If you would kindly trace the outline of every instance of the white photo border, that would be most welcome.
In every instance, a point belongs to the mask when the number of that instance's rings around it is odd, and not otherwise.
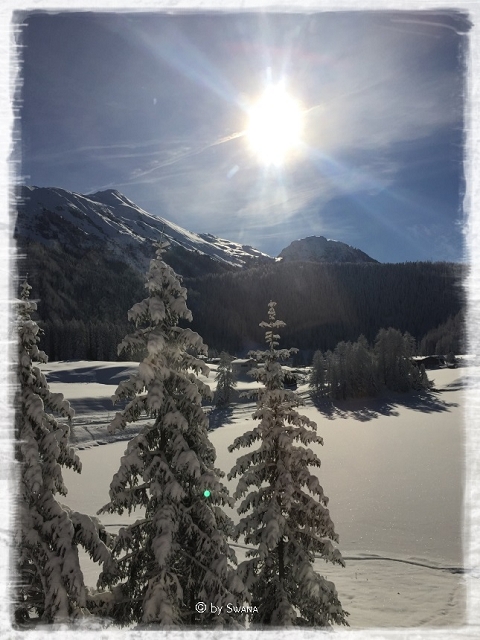
[[[14,387],[11,364],[14,352],[12,312],[15,295],[14,249],[12,229],[14,218],[14,187],[22,181],[16,170],[18,163],[13,153],[13,141],[19,134],[14,112],[14,95],[21,78],[14,38],[15,12],[50,11],[163,12],[178,12],[186,10],[213,10],[226,12],[264,10],[302,12],[361,10],[449,11],[456,10],[467,13],[473,25],[469,33],[465,132],[466,137],[465,156],[466,191],[464,203],[465,219],[464,231],[466,254],[469,270],[466,281],[468,353],[475,357],[476,365],[480,351],[480,2],[476,0],[425,1],[405,0],[340,0],[336,2],[324,0],[216,0],[99,0],[3,0],[0,4],[0,232],[0,532],[0,637],[33,639],[46,637],[73,638],[79,633],[87,640],[127,638],[151,638],[152,632],[130,631],[118,628],[77,630],[65,627],[31,631],[12,630],[9,605],[11,577],[9,571],[13,528],[12,503],[9,497],[14,487],[14,473],[12,436],[13,412],[12,402]],[[480,375],[471,374],[466,393],[465,426],[466,486],[464,500],[465,581],[467,604],[466,623],[463,627],[397,629],[335,630],[335,638],[346,638],[480,638]],[[250,638],[273,634],[280,638],[318,638],[323,632],[306,630],[277,632],[213,632],[198,630],[196,637],[233,638],[248,633]],[[193,632],[164,632],[168,639],[188,638]]]

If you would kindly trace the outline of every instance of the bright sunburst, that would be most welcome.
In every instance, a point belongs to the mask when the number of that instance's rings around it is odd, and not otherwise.
[[[247,138],[252,149],[262,162],[268,165],[281,165],[288,159],[292,152],[298,149],[301,137],[303,120],[301,107],[286,91],[282,85],[270,85],[262,97],[249,109],[249,120],[246,132]]]

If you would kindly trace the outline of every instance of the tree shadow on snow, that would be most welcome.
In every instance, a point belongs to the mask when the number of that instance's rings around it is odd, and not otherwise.
[[[75,415],[78,416],[86,414],[103,413],[109,413],[113,419],[116,412],[118,412],[124,409],[128,401],[126,400],[119,400],[114,405],[111,397],[99,397],[95,398],[87,397],[79,397],[68,400],[70,404],[75,411]]]
[[[471,384],[471,381],[466,377],[462,377],[452,382],[441,387],[440,391],[457,391],[465,388]]]
[[[112,366],[98,365],[93,365],[86,367],[80,367],[76,369],[67,368],[59,370],[46,372],[46,376],[48,383],[58,382],[63,383],[89,383],[93,382],[101,384],[114,385],[126,379],[136,371],[136,367],[119,363]]]
[[[431,392],[398,393],[372,398],[368,398],[344,400],[333,400],[326,398],[310,397],[313,404],[327,419],[344,418],[352,418],[364,422],[383,416],[399,416],[398,408],[403,407],[426,413],[439,413],[448,411],[453,407],[457,407],[458,403],[449,403],[437,397],[435,392]]]
[[[209,430],[213,430],[228,424],[233,424],[232,416],[233,414],[233,408],[229,406],[225,407],[216,407],[212,408],[208,415],[209,421]]]

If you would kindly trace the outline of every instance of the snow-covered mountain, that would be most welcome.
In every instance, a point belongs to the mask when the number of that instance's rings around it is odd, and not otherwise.
[[[295,240],[287,247],[280,252],[279,257],[285,261],[327,262],[353,262],[357,263],[362,262],[378,262],[360,250],[338,241],[326,239],[324,236],[311,236],[300,240]]]
[[[103,255],[122,260],[138,271],[144,273],[153,254],[153,241],[160,239],[163,234],[171,243],[172,258],[178,261],[171,266],[178,267],[183,274],[186,262],[196,275],[221,268],[240,268],[275,260],[269,256],[252,247],[224,239],[208,233],[198,234],[187,230],[163,218],[147,212],[116,190],[107,190],[84,195],[53,187],[23,186],[19,191],[15,237],[23,244],[28,241],[37,242],[48,247],[60,247],[65,251],[100,250]],[[311,236],[294,242],[280,252],[278,259],[285,262],[294,261],[335,262],[377,262],[365,253],[344,243],[322,237]]]
[[[109,190],[83,195],[58,188],[23,186],[20,191],[17,208],[18,213],[15,231],[16,238],[40,243],[49,246],[60,245],[64,248],[96,248],[100,247],[139,270],[144,271],[152,254],[152,241],[160,239],[162,232],[170,242],[173,248],[177,247],[234,267],[242,267],[258,260],[273,260],[268,256],[247,245],[243,245],[208,234],[196,234],[158,216],[153,215],[142,209],[116,190]]]

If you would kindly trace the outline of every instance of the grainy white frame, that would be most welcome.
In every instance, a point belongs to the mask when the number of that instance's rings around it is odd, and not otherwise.
[[[309,10],[443,10],[456,9],[468,13],[473,25],[469,35],[469,45],[466,124],[467,143],[465,152],[467,188],[464,207],[468,217],[464,230],[470,271],[467,280],[468,308],[468,337],[469,353],[479,357],[480,351],[480,2],[476,0],[325,0],[65,0],[1,0],[0,5],[0,325],[0,637],[31,639],[46,637],[73,638],[80,632],[85,640],[128,638],[152,637],[152,632],[131,632],[115,629],[101,631],[56,629],[28,632],[11,630],[9,613],[9,560],[13,522],[9,497],[13,485],[12,406],[12,380],[9,367],[12,354],[11,312],[14,295],[13,287],[12,200],[15,181],[21,182],[21,176],[16,175],[16,164],[12,152],[12,140],[16,133],[13,105],[14,88],[20,78],[13,37],[14,11],[52,10],[129,11],[174,11],[191,8],[204,10],[213,9],[226,11],[263,9],[296,11]],[[480,638],[480,455],[480,374],[470,376],[465,413],[467,462],[464,527],[466,548],[465,565],[469,570],[465,577],[467,589],[467,625],[457,629],[405,629],[335,630],[335,637],[340,638],[476,638]],[[218,632],[198,631],[194,637],[239,638],[246,632]],[[286,638],[319,638],[323,633],[312,631],[275,633]],[[165,634],[169,639],[189,637],[193,632],[170,632]],[[272,632],[248,632],[249,638],[263,637]]]

